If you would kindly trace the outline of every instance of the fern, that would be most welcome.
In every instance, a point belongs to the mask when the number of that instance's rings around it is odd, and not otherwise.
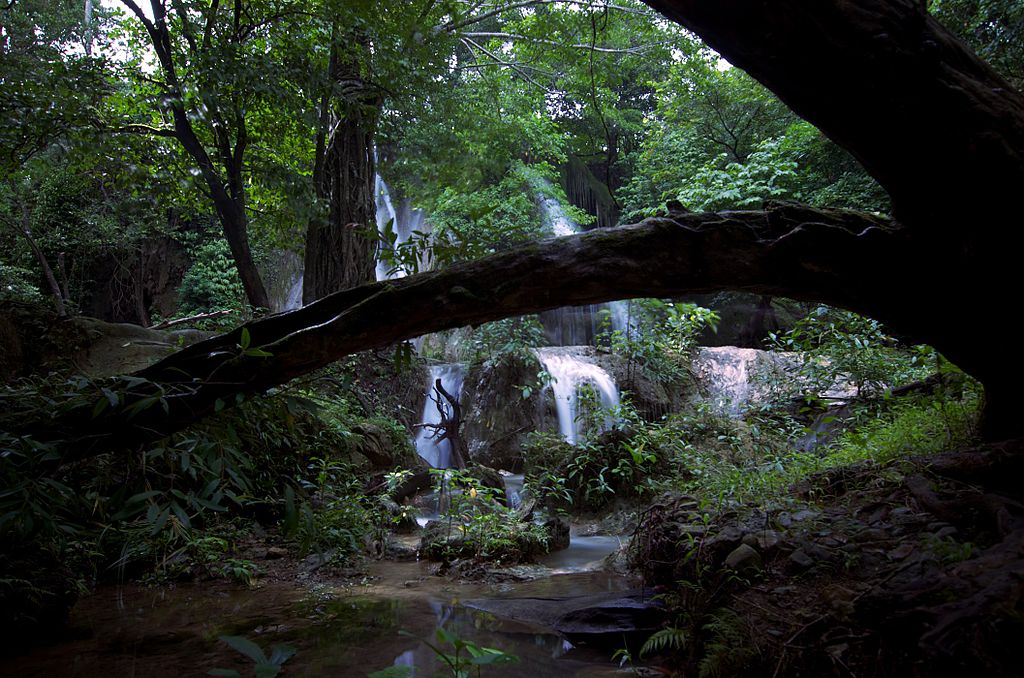
[[[756,647],[751,646],[751,639],[738,614],[727,608],[721,608],[711,615],[711,620],[703,628],[712,635],[706,646],[706,651],[699,665],[699,678],[716,678],[735,675],[747,675],[751,662],[759,655]]]
[[[641,648],[640,653],[641,658],[649,653],[657,653],[668,649],[675,650],[680,650],[686,645],[686,630],[673,627],[668,627],[658,631],[651,636],[647,640]]]

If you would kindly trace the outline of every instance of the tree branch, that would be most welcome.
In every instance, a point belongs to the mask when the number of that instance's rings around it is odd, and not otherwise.
[[[570,305],[580,305],[633,297],[670,297],[692,292],[733,289],[814,299],[853,309],[878,311],[877,299],[888,301],[881,320],[898,319],[905,315],[906,295],[917,296],[930,280],[915,281],[919,272],[904,265],[914,259],[912,245],[890,221],[874,215],[840,210],[822,210],[778,204],[763,212],[679,213],[634,225],[545,240],[445,269],[372,284],[336,293],[298,310],[253,321],[235,331],[195,344],[138,373],[153,383],[147,397],[161,397],[164,405],[132,412],[132,404],[146,397],[146,391],[96,420],[90,406],[65,421],[79,442],[69,454],[77,458],[114,447],[133,446],[183,428],[244,394],[256,394],[324,366],[348,354],[389,345],[427,333]],[[250,337],[247,348],[271,353],[270,358],[241,350],[243,330]],[[889,277],[864,275],[863,262],[890,273]],[[38,436],[63,435],[51,420]]]

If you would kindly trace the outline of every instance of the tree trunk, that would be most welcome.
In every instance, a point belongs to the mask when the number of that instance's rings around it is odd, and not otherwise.
[[[355,38],[346,45],[333,45],[331,62],[332,84],[341,91],[335,96],[337,109],[333,114],[323,115],[321,121],[329,131],[321,147],[323,155],[317,158],[314,175],[317,197],[327,213],[325,218],[314,218],[309,225],[306,238],[303,286],[303,303],[308,304],[331,293],[354,287],[374,279],[374,255],[376,247],[374,137],[381,104],[379,92],[367,80],[369,46],[365,39]],[[355,48],[343,57],[338,50]]]
[[[80,412],[81,420],[67,419],[80,442],[74,456],[92,454],[97,447],[135,445],[183,427],[234,401],[237,394],[255,394],[327,365],[345,355],[433,332],[568,305],[583,305],[630,297],[673,297],[688,293],[732,289],[821,301],[874,315],[899,327],[904,305],[927,286],[932,267],[913,268],[914,244],[890,221],[874,215],[842,210],[821,210],[781,204],[763,212],[681,213],[628,226],[545,240],[442,270],[367,285],[334,294],[304,308],[250,322],[243,328],[193,345],[138,373],[154,385],[136,387],[120,407],[92,420],[90,407]],[[870,257],[888,277],[864,275],[860,262]],[[62,435],[50,421],[39,436]],[[150,407],[135,413],[131,405],[149,399]],[[241,349],[243,331],[249,336],[247,350]],[[272,355],[254,354],[253,348]]]
[[[66,317],[67,313],[64,297],[51,267],[45,255],[33,237],[30,223],[31,221],[27,205],[22,204],[22,232],[33,254],[41,268],[50,290],[55,309],[59,317]]]

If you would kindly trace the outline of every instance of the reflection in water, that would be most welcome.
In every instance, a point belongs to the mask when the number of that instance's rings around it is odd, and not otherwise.
[[[35,676],[200,676],[215,668],[233,669],[250,676],[253,664],[218,640],[221,635],[244,635],[268,651],[274,644],[289,643],[299,651],[286,665],[288,676],[361,676],[397,664],[415,666],[415,676],[432,676],[445,667],[420,639],[436,644],[435,631],[439,625],[480,646],[493,647],[519,656],[519,663],[489,669],[487,676],[536,676],[613,675],[616,667],[608,662],[610,653],[567,645],[563,637],[548,629],[461,606],[462,597],[512,598],[571,596],[628,588],[630,581],[604,573],[553,576],[539,581],[493,587],[482,584],[457,584],[426,575],[417,563],[384,563],[373,570],[391,582],[365,587],[330,589],[319,595],[291,584],[268,583],[258,589],[234,589],[222,584],[183,585],[173,589],[147,589],[139,587],[110,587],[82,600],[72,613],[72,633],[65,638],[20,657],[0,659],[0,674]]]

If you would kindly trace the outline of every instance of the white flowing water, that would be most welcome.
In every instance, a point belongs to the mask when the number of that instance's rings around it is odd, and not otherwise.
[[[752,371],[762,351],[754,349],[725,346],[721,347],[701,347],[695,361],[698,373],[708,393],[708,399],[715,408],[734,416],[740,416],[752,397],[752,392],[750,380]]]
[[[619,549],[626,540],[620,537],[605,535],[582,536],[571,533],[569,547],[543,555],[538,562],[558,573],[573,572],[583,572],[601,569],[604,563],[604,559]]]
[[[611,303],[558,308],[542,313],[541,319],[549,339],[553,345],[566,346],[593,345],[595,336],[600,332],[600,312],[607,309],[610,313],[611,329],[624,332],[627,328],[628,302],[620,301]],[[544,227],[546,232],[559,237],[580,233],[583,229],[566,212],[559,200],[548,193],[539,193],[536,198]],[[550,189],[551,184],[545,180],[543,183]]]
[[[412,202],[408,199],[401,199],[396,206],[389,187],[378,173],[375,178],[376,223],[381,239],[379,249],[392,247],[397,249],[412,239],[416,233],[427,229],[424,211],[413,207]],[[382,260],[382,256],[378,255],[376,270],[377,281],[398,278],[407,275],[407,271],[403,268],[392,269],[392,265]],[[386,244],[384,235],[389,221],[395,237],[394,245]],[[421,253],[418,265],[419,270],[426,270],[428,263],[425,253]]]
[[[443,389],[457,399],[460,399],[464,376],[464,365],[456,363],[433,366],[430,369],[430,376],[425,393],[423,412],[420,423],[427,424],[439,424],[442,418],[435,399],[437,395],[434,389],[436,380],[440,378]],[[418,454],[434,468],[449,468],[451,464],[451,447],[448,440],[440,440],[434,436],[435,430],[422,425],[417,430],[414,442]],[[450,415],[450,410],[446,401],[441,397],[441,406],[445,411],[446,415]]]
[[[619,405],[619,392],[614,380],[610,374],[575,347],[536,349],[536,355],[552,379],[551,388],[554,395],[560,433],[567,442],[575,444],[583,432],[579,408],[579,388],[585,384],[592,386],[598,395],[602,408],[609,409]],[[610,427],[615,421],[610,417],[605,417],[604,428]]]
[[[522,505],[524,480],[524,474],[507,474],[503,471],[502,474],[508,507],[514,509],[518,509]]]

